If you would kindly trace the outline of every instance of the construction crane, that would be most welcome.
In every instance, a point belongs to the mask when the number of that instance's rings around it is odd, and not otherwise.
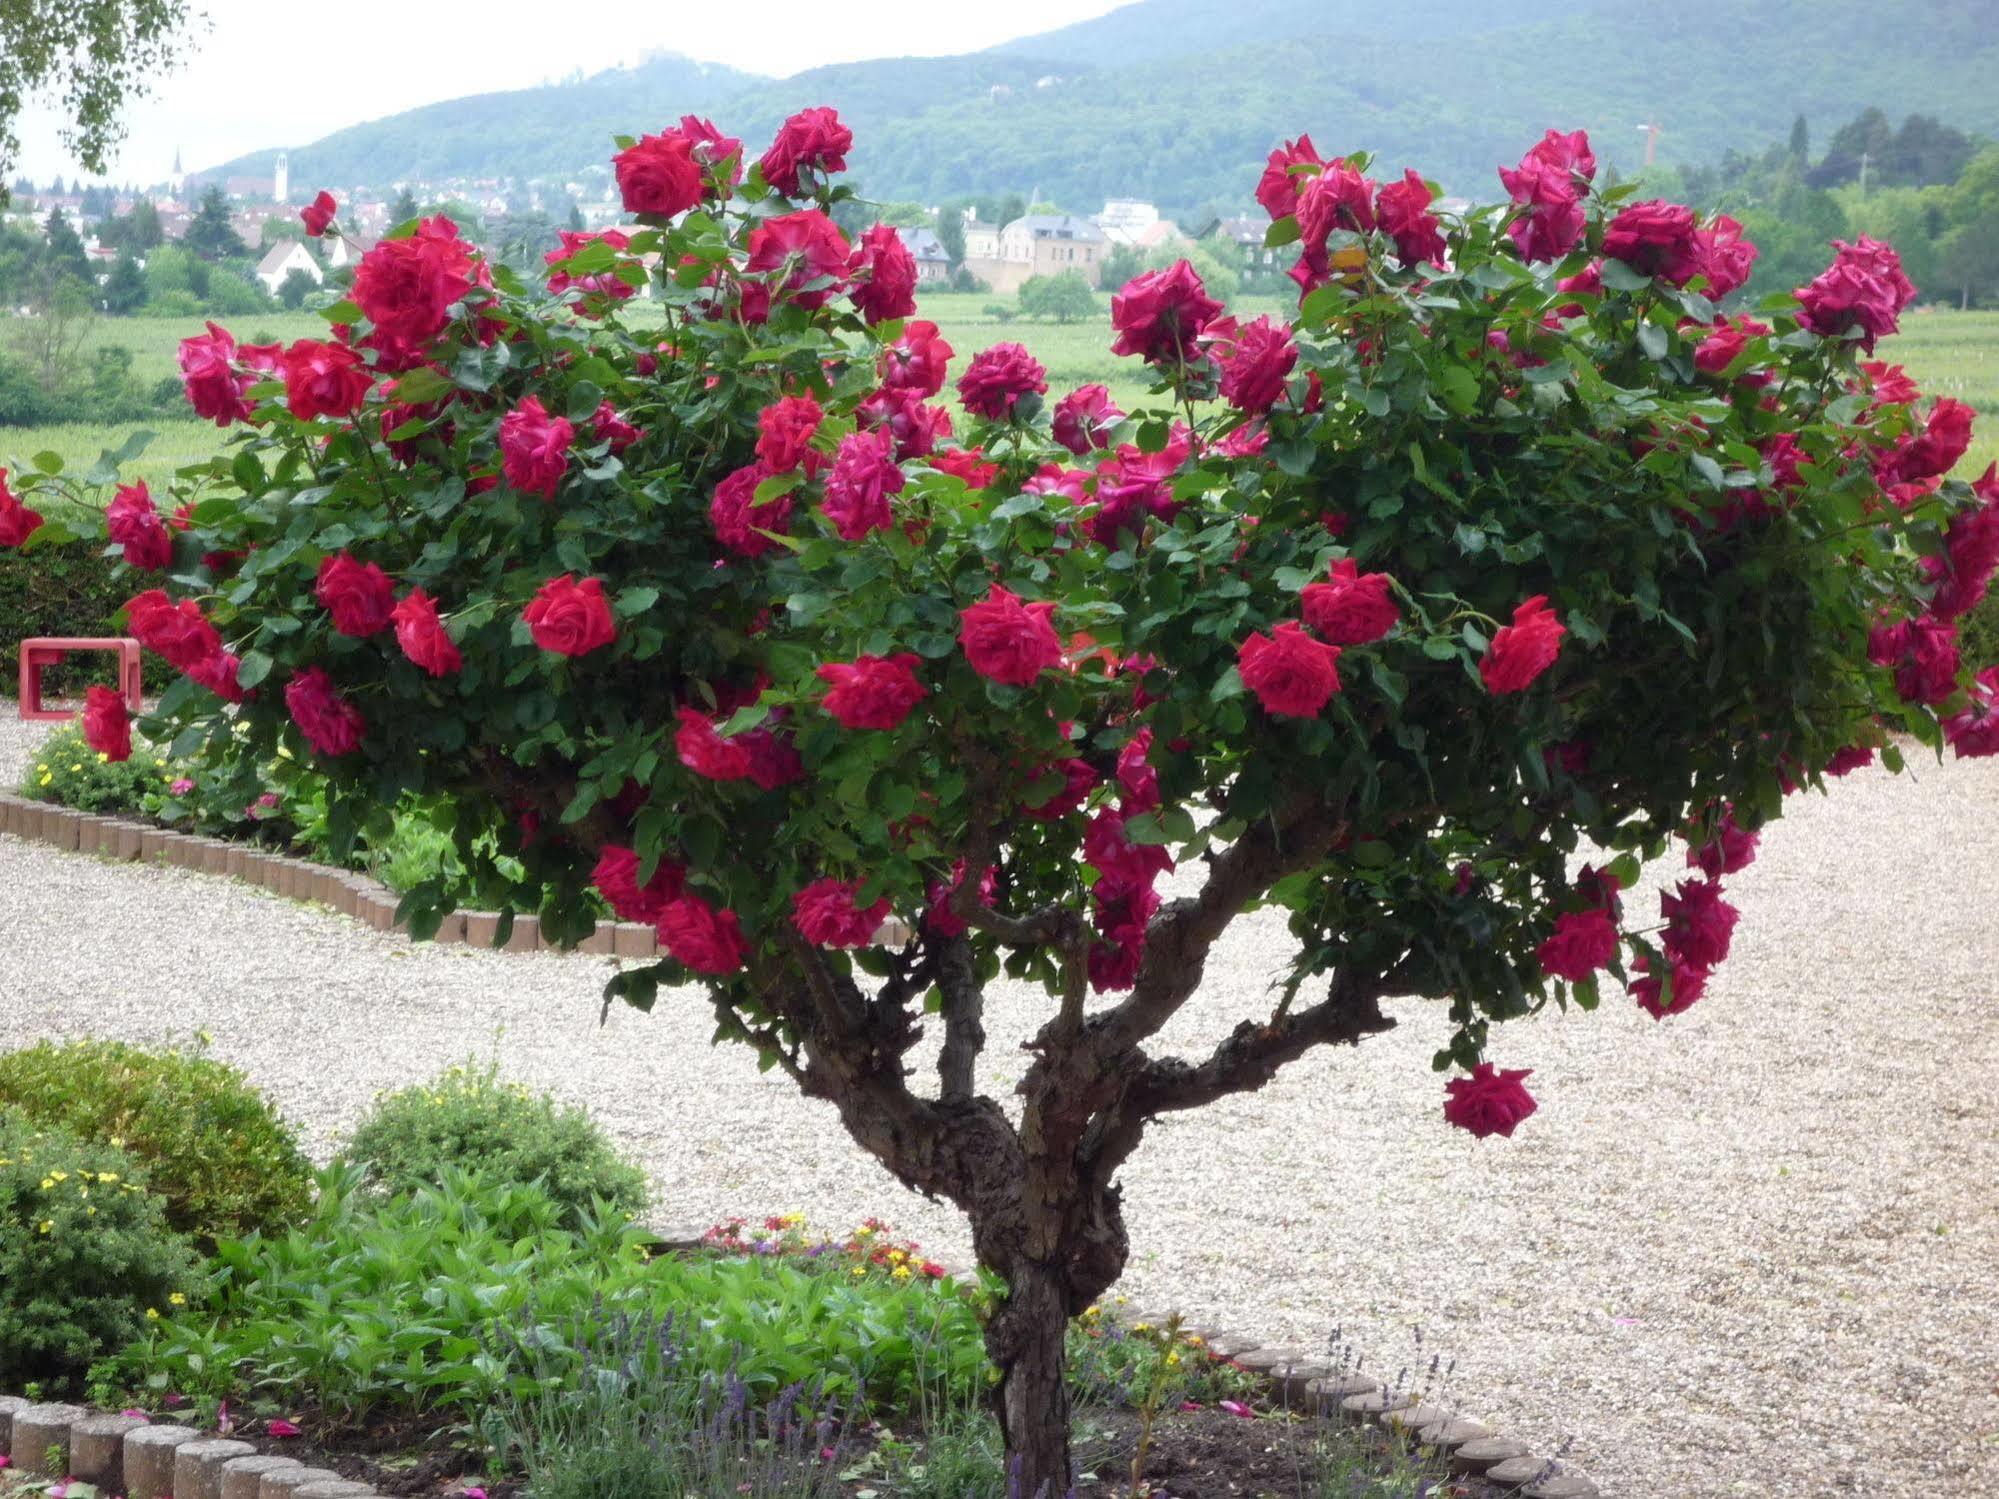
[[[1655,119],[1635,128],[1647,134],[1647,140],[1644,161],[1644,165],[1648,170],[1654,165],[1657,143],[1660,132],[1660,126]]]

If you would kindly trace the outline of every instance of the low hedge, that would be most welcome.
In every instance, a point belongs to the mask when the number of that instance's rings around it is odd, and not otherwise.
[[[19,642],[26,638],[54,636],[112,636],[122,633],[114,620],[128,599],[140,590],[128,572],[118,577],[120,565],[85,543],[37,548],[27,556],[10,549],[0,551],[0,691],[10,697],[16,690]],[[42,673],[45,695],[79,695],[86,684],[115,681],[113,657],[95,654],[76,657]],[[144,665],[147,692],[162,692],[177,675],[163,660],[147,654]]]

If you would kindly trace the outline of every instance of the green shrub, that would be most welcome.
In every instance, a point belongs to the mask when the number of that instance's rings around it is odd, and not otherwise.
[[[0,1106],[13,1105],[36,1123],[123,1148],[145,1171],[149,1187],[164,1200],[167,1220],[176,1230],[210,1240],[281,1229],[301,1219],[310,1203],[311,1172],[288,1127],[236,1069],[216,1060],[178,1051],[155,1052],[113,1041],[83,1040],[60,1044],[48,1042],[0,1056]]]
[[[123,633],[113,620],[128,600],[145,586],[128,570],[85,543],[38,546],[28,555],[7,548],[0,551],[0,682],[9,695],[15,691],[18,642],[29,637],[113,637]],[[43,671],[44,695],[80,695],[84,685],[95,682],[110,683],[114,677],[113,657],[106,654],[77,654],[61,665]],[[179,677],[174,669],[149,653],[143,663],[148,692],[159,692]]]
[[[1999,590],[1987,595],[1960,623],[1960,645],[1965,663],[1980,668],[1999,663]]]
[[[354,1132],[347,1152],[377,1186],[393,1193],[435,1183],[446,1168],[469,1169],[498,1182],[538,1183],[573,1224],[601,1201],[620,1217],[633,1218],[645,1208],[649,1192],[644,1172],[622,1159],[600,1127],[581,1109],[563,1107],[517,1083],[501,1082],[495,1068],[461,1063],[432,1081],[381,1096]]]
[[[144,1333],[149,1320],[183,1302],[199,1288],[194,1259],[185,1241],[168,1227],[160,1200],[144,1189],[139,1169],[124,1152],[57,1130],[43,1130],[18,1113],[0,1109],[0,1389],[15,1390],[28,1381],[45,1381],[66,1390],[76,1386],[96,1359],[117,1353]]]
[[[143,811],[147,796],[158,792],[168,774],[162,761],[135,738],[130,759],[116,763],[87,744],[80,729],[73,723],[52,730],[27,768],[20,791],[29,797],[92,813],[130,813]]]
[[[541,1189],[448,1169],[437,1185],[386,1198],[370,1188],[360,1167],[346,1164],[321,1173],[317,1203],[307,1222],[283,1235],[219,1244],[206,1299],[165,1320],[119,1361],[117,1376],[147,1388],[215,1399],[281,1386],[290,1399],[343,1417],[423,1415],[474,1426],[499,1399],[532,1393],[538,1380],[574,1384],[584,1356],[571,1348],[570,1330],[583,1320],[675,1314],[688,1329],[690,1371],[733,1372],[753,1399],[765,1401],[792,1384],[823,1378],[828,1395],[906,1409],[924,1381],[967,1390],[982,1380],[985,1364],[977,1312],[945,1284],[918,1278],[901,1280],[848,1258],[803,1259],[717,1255],[653,1259],[642,1229],[589,1215],[567,1226],[563,1209]]]

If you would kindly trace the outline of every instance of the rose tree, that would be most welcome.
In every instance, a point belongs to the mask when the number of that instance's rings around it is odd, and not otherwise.
[[[1755,254],[1732,222],[1598,188],[1586,140],[1552,134],[1502,177],[1510,202],[1442,220],[1415,172],[1381,185],[1302,140],[1275,153],[1259,187],[1274,245],[1297,244],[1297,320],[1230,317],[1185,264],[1139,277],[1115,297],[1116,349],[1150,368],[1159,408],[1126,416],[1099,385],[1045,400],[1046,372],[1020,345],[998,344],[958,366],[959,415],[938,403],[954,353],[914,311],[914,264],[888,228],[849,241],[827,213],[851,138],[830,109],[792,119],[759,163],[698,118],[623,145],[614,163],[633,225],[565,240],[543,285],[483,261],[442,217],[406,226],[367,254],[324,339],[255,348],[216,327],[182,349],[189,398],[232,437],[164,503],[133,485],[104,514],[135,581],[130,630],[185,673],[145,727],[223,775],[280,759],[324,774],[336,844],[410,792],[443,799],[467,875],[411,892],[404,913],[420,935],[461,899],[535,912],[554,939],[580,940],[603,911],[656,925],[669,957],[610,986],[643,1009],[662,985],[701,984],[727,1036],[838,1109],[849,1132],[904,1182],[966,1211],[979,1256],[1009,1287],[988,1331],[1009,1451],[1026,1492],[1068,1486],[1064,1321],[1117,1279],[1129,1252],[1116,1178],[1153,1119],[1257,1088],[1305,1051],[1386,1031],[1389,995],[1449,1005],[1445,1118],[1478,1134],[1509,1133],[1536,1107],[1523,1078],[1484,1060],[1492,1024],[1555,1004],[1596,1007],[1607,974],[1656,1017],[1686,1009],[1730,947],[1736,915],[1722,893],[1790,792],[1898,752],[1891,735],[1967,755],[1999,749],[1998,680],[1960,670],[1953,633],[1999,562],[1999,482],[1942,479],[1964,450],[1966,412],[1867,358],[1913,293],[1889,249],[1863,239],[1800,293],[1722,317]],[[1296,944],[1286,983],[1207,1055],[1174,1056],[1155,1040],[1201,985],[1205,956],[1232,919],[1279,906]],[[982,992],[1003,973],[1044,987],[1049,1008],[1011,1102],[980,1092]],[[34,548],[99,522],[64,479],[34,477],[0,503],[0,542]],[[1621,899],[1646,859],[1685,858],[1657,916]],[[119,745],[120,710],[103,704],[92,731]],[[913,935],[874,945],[892,912]]]

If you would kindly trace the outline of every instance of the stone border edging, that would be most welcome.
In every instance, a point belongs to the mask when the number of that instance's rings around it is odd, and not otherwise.
[[[324,905],[381,933],[402,930],[395,917],[400,898],[382,884],[365,876],[239,842],[179,832],[127,818],[87,813],[9,793],[0,793],[0,833],[66,850],[94,854],[121,862],[153,863],[234,878],[291,900]],[[659,955],[655,928],[639,922],[601,922],[590,938],[571,948],[543,940],[537,915],[516,913],[509,941],[495,950],[513,953],[543,951],[650,960]],[[495,949],[498,913],[457,911],[446,917],[432,940]],[[879,944],[900,945],[912,936],[905,924],[891,917],[876,939]]]

